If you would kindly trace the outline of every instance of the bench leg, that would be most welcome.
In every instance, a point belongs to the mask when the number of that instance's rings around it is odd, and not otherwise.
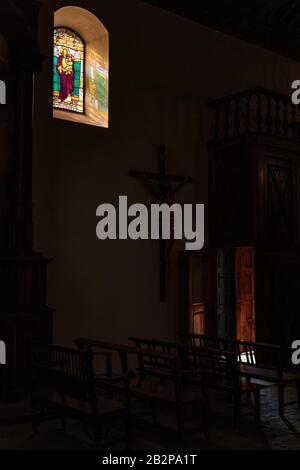
[[[260,425],[261,423],[260,403],[260,390],[258,390],[258,391],[254,393],[254,399],[255,417],[255,421],[257,425]]]
[[[240,420],[240,396],[239,394],[235,394],[234,397],[234,418],[233,422],[234,428],[237,428],[239,424]]]
[[[31,402],[32,418],[32,423],[34,434],[38,434],[39,430],[40,419],[38,417],[41,412],[41,405],[33,398],[31,398]]]
[[[66,426],[67,428],[66,424],[67,422],[66,417],[62,417],[61,420],[61,427],[62,431],[66,431]]]
[[[251,403],[251,393],[252,392],[248,391],[247,394],[246,393],[248,403]],[[246,378],[246,383],[250,384],[251,382],[251,378],[247,377]]]
[[[95,422],[93,426],[93,433],[94,441],[96,449],[100,449],[103,448],[103,426],[99,422]]]
[[[38,434],[39,430],[39,424],[40,424],[38,420],[37,419],[33,417],[32,422],[32,423],[34,434]]]
[[[279,416],[283,417],[284,415],[284,385],[282,384],[278,384],[278,408]]]
[[[208,408],[204,402],[201,405],[202,418],[203,422],[203,428],[204,435],[208,442],[211,442],[210,423],[209,416],[209,412]]]
[[[154,400],[151,400],[150,407],[151,405],[151,411],[152,421],[154,425],[157,425],[158,424],[157,413],[157,409],[156,404]]]
[[[182,407],[179,404],[176,408],[177,418],[177,433],[178,441],[181,442],[183,438],[184,432],[184,415]]]
[[[126,450],[131,450],[132,444],[132,418],[131,411],[128,411],[126,415]]]
[[[300,383],[299,381],[296,383],[297,393],[298,409],[300,409]]]

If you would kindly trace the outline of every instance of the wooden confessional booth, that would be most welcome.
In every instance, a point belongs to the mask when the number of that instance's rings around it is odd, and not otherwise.
[[[300,112],[292,103],[290,97],[261,88],[257,88],[223,98],[210,103],[214,116],[214,137],[209,146],[209,181],[210,193],[208,209],[209,217],[209,249],[188,256],[188,320],[185,326],[191,332],[287,345],[290,346],[292,341],[300,338],[300,267],[299,216]]]
[[[11,0],[2,0],[0,6],[0,79],[6,84],[6,102],[0,105],[0,167],[1,187],[0,210],[0,277],[1,285],[0,308],[0,340],[5,342],[7,352],[6,365],[0,365],[0,400],[10,400],[22,397],[30,383],[29,352],[29,340],[51,341],[52,333],[52,311],[46,304],[48,259],[33,251],[32,196],[32,152],[33,88],[34,75],[40,69],[42,61],[37,42],[37,21],[39,4],[35,1],[18,2]]]

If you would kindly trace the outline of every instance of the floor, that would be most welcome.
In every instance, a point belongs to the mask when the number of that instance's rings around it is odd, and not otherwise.
[[[234,430],[232,426],[232,406],[224,397],[214,396],[212,408],[212,443],[208,444],[201,432],[193,435],[186,434],[185,442],[181,443],[177,448],[192,449],[214,449],[241,450],[245,449],[262,450],[292,450],[300,449],[300,412],[295,405],[286,408],[286,416],[282,420],[277,413],[277,388],[272,386],[262,390],[262,425],[259,429],[255,426],[250,406],[244,402],[242,413],[247,415],[243,416],[238,430]],[[92,449],[93,443],[89,431],[80,423],[71,421],[68,425],[67,432],[61,431],[59,421],[54,421],[43,424],[38,435],[33,434],[31,424],[26,422],[12,425],[8,421],[15,416],[25,415],[30,412],[29,403],[21,403],[17,405],[0,405],[0,415],[2,422],[0,426],[0,450],[19,449]],[[135,425],[133,449],[167,449],[176,447],[176,441],[172,431],[154,427],[150,421],[138,420]],[[173,428],[173,414],[170,410],[159,413],[160,423],[169,428]],[[199,422],[194,410],[187,410],[187,428],[192,427]],[[292,388],[286,388],[286,400],[292,400],[295,392]],[[124,448],[121,443],[114,448]]]
[[[300,411],[296,405],[293,405],[285,407],[285,418],[279,418],[277,411],[277,387],[270,387],[262,391],[262,402],[263,418],[262,420],[264,433],[268,442],[269,448],[273,450],[300,450]],[[285,401],[287,402],[296,400],[296,396],[295,387],[290,386],[286,387],[285,396]]]

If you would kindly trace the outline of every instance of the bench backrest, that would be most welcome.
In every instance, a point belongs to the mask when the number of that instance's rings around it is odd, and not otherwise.
[[[278,371],[282,369],[284,360],[282,348],[278,345],[266,344],[265,343],[241,341],[218,337],[211,337],[204,335],[186,334],[184,335],[180,335],[183,343],[193,347],[210,348],[221,350],[230,351],[236,354],[237,360],[240,363],[259,368],[269,369]]]
[[[141,375],[146,375],[146,366],[150,365],[159,368],[164,369],[169,371],[168,378],[172,379],[176,382],[180,382],[180,378],[179,357],[176,351],[168,352],[157,350],[151,348],[135,347],[119,344],[105,342],[101,341],[78,338],[75,342],[79,349],[87,351],[90,350],[94,351],[97,350],[107,350],[118,353],[120,357],[122,365],[123,373],[124,374],[128,373],[131,367],[133,367],[138,370]],[[132,366],[132,361],[129,359],[133,359],[134,363]]]
[[[170,362],[165,359],[165,354],[173,356],[180,356],[180,345],[176,343],[158,340],[145,339],[141,338],[129,338],[134,343],[136,347],[147,351],[151,353],[155,352],[158,355],[162,353],[163,355],[162,357],[152,354],[147,356],[143,355],[140,359],[140,363],[139,365],[140,369],[145,369],[146,367],[164,369],[170,369]]]
[[[228,385],[233,388],[239,385],[239,378],[237,357],[235,353],[227,351],[187,346],[181,348],[181,353],[182,357],[181,362],[187,365],[188,370],[195,373],[199,373],[206,376],[206,380],[208,384],[212,381],[213,383],[217,383],[220,385]]]
[[[233,387],[238,381],[238,366],[237,355],[235,352],[203,347],[196,347],[173,342],[158,340],[139,338],[129,338],[134,342],[136,346],[156,352],[161,351],[179,355],[179,366],[183,373],[183,377],[187,377],[186,371],[197,372],[197,379],[204,375],[209,375],[210,379],[222,380],[232,384]],[[149,374],[156,375],[160,375],[160,369],[155,361],[147,360],[147,358],[143,358],[143,369]]]
[[[94,398],[95,392],[94,380],[93,359],[90,353],[52,345],[47,345],[34,342],[31,346],[31,361],[33,386],[45,392],[56,392],[62,395],[79,398],[83,400],[89,399],[90,400]]]

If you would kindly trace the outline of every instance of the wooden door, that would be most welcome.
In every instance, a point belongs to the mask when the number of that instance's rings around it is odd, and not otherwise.
[[[233,248],[217,249],[217,332],[218,336],[228,338],[235,338],[236,334],[235,294],[235,249]]]
[[[254,249],[251,247],[242,247],[236,249],[236,299],[237,339],[248,341],[255,341],[255,300],[254,277]]]
[[[217,287],[217,250],[206,250],[194,254],[190,254],[188,262],[189,266],[189,331],[193,333],[199,334],[216,335],[217,329],[217,316],[216,309]]]

